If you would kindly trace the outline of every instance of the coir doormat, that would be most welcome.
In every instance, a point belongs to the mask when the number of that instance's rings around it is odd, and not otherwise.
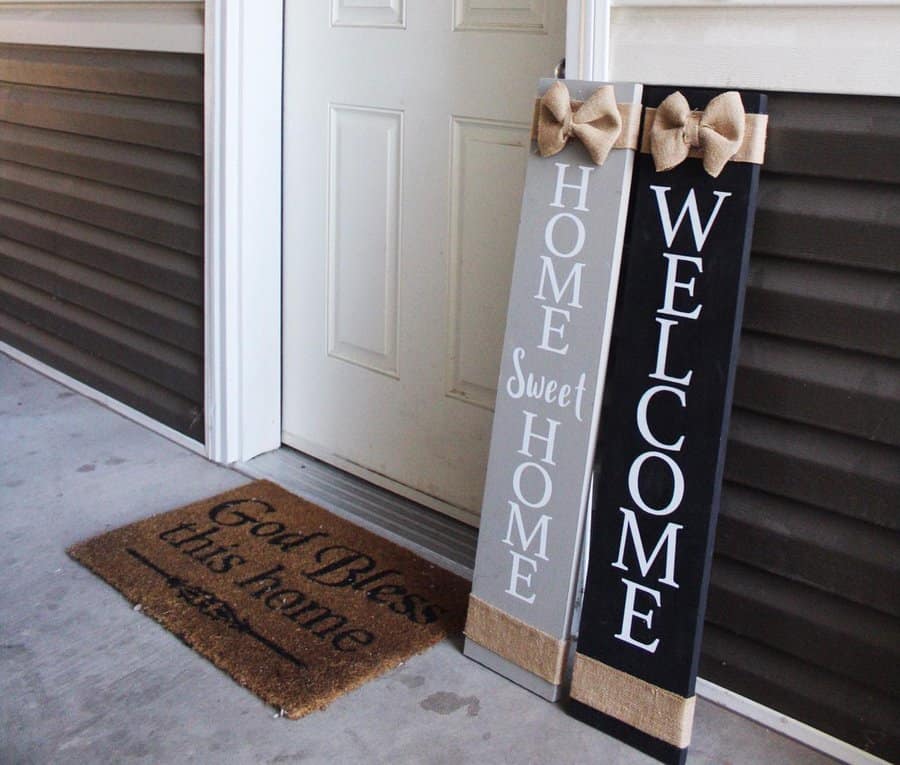
[[[68,549],[70,555],[120,591],[130,601],[267,702],[294,719],[307,714],[439,641],[445,634],[462,630],[469,583],[401,548],[343,520],[269,482],[261,481],[95,537]]]

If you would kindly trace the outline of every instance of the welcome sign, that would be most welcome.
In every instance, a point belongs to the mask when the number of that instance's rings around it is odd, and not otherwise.
[[[566,663],[583,526],[618,276],[633,160],[637,144],[640,85],[543,80],[535,113],[536,147],[528,161],[473,582],[466,628],[465,654],[550,700],[558,699]]]
[[[765,134],[765,95],[749,93],[721,95],[709,90],[646,87],[644,93],[645,112],[642,149],[635,172],[634,201],[608,378],[591,520],[590,559],[571,690],[573,714],[666,762],[683,763],[689,742],[694,708],[694,692],[723,467],[759,173]]]

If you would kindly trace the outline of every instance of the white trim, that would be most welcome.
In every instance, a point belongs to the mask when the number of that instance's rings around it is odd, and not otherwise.
[[[617,7],[654,7],[658,8],[687,7],[721,8],[736,7],[757,7],[762,8],[781,7],[785,8],[810,6],[817,7],[842,7],[849,10],[856,7],[877,6],[900,6],[900,0],[612,0],[612,4]]]
[[[250,458],[281,445],[281,193],[283,9],[281,0],[210,0],[206,4],[206,402],[207,457],[222,464]]]
[[[804,723],[704,679],[698,678],[696,686],[697,695],[709,701],[761,724],[785,736],[793,739],[849,765],[890,765],[887,761],[877,757]]]
[[[165,2],[122,2],[118,0],[106,0],[102,2],[82,2],[78,0],[56,0],[50,3],[39,0],[18,0],[14,2],[0,2],[0,42],[9,43],[193,53],[203,53],[203,3],[196,0],[169,0]]]
[[[900,3],[855,3],[851,5],[763,0],[712,3],[708,0],[636,2],[629,0],[612,7],[609,53],[612,78],[649,83],[750,89],[894,96],[900,95],[900,58],[896,54],[900,41]]]
[[[610,81],[612,76],[610,65],[611,21],[611,10],[612,0],[599,0],[593,12],[593,37],[595,45],[593,56],[593,71],[594,79],[602,81]]]
[[[600,81],[609,81],[609,44],[611,9],[614,0],[567,0],[566,54],[566,75],[568,79],[580,79]]]
[[[161,423],[131,407],[85,384],[17,349],[0,340],[0,351],[21,364],[61,384],[115,412],[193,452],[204,455],[206,450],[203,444]]]
[[[591,79],[593,64],[593,56],[595,47],[593,39],[593,25],[590,17],[593,13],[594,3],[590,0],[567,0],[566,29],[566,76],[570,79]]]

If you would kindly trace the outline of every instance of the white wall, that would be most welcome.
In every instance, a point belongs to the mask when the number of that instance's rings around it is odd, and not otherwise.
[[[676,82],[680,84],[852,94],[899,95],[900,89],[900,4],[893,2],[837,4],[825,1],[793,0],[789,3],[770,0],[715,2],[708,0],[619,0],[611,7],[609,57],[611,76],[651,83]]]
[[[86,3],[80,0],[56,0],[50,3],[39,0],[18,0],[9,3],[0,1],[0,42],[104,48],[199,53],[203,52],[204,28],[204,3],[193,0],[173,0],[156,3],[137,3],[120,0],[101,0]]]
[[[598,79],[632,80],[652,84],[676,83],[687,85],[870,95],[900,96],[900,2],[896,0],[569,0],[570,30],[567,51],[570,77],[580,76]]]

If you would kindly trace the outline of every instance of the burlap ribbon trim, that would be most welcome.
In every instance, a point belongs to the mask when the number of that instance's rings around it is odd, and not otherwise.
[[[639,146],[641,105],[629,103],[618,103],[616,106],[622,122],[621,130],[611,148],[616,149],[627,149],[636,150]],[[541,108],[541,99],[535,99],[531,133],[531,141],[537,140]],[[576,111],[585,103],[576,99],[571,101],[572,110]]]
[[[533,627],[492,606],[473,595],[470,595],[465,634],[467,638],[505,659],[519,666],[553,685],[561,684],[563,676],[568,646],[568,641],[558,639]]]
[[[727,161],[759,164],[764,164],[768,115],[762,114],[744,114],[745,128],[742,142],[736,153]],[[641,136],[640,153],[651,154],[651,133],[657,110],[653,108],[645,108],[644,113],[644,126]],[[687,156],[694,158],[702,158],[703,154],[700,149],[691,147]]]
[[[584,655],[576,653],[571,689],[572,698],[627,724],[647,734],[679,748],[685,748],[690,744],[696,696],[686,698],[616,669]]]

